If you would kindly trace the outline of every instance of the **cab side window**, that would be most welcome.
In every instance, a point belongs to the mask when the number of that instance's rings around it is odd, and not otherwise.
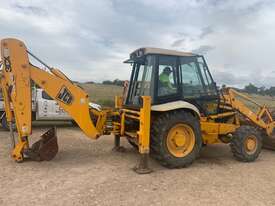
[[[165,96],[170,95],[177,94],[178,90],[177,87],[178,83],[177,74],[177,59],[176,57],[166,56],[159,56],[158,73],[158,96]]]
[[[183,57],[184,58],[180,58],[180,73],[182,80],[182,89],[184,97],[188,98],[189,97],[195,97],[200,96],[200,94],[204,92],[203,84],[200,73],[199,69],[195,61],[197,59],[193,58],[190,58],[190,57],[187,59]]]

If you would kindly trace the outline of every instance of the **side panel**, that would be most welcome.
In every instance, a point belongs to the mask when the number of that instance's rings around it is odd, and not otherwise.
[[[220,135],[224,135],[235,132],[235,130],[240,126],[235,124],[220,123],[204,121],[201,120],[200,123],[201,127],[201,131],[202,135],[203,143],[208,144],[220,143],[219,136]]]

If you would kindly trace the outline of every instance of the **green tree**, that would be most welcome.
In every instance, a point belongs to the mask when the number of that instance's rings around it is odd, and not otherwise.
[[[256,94],[258,93],[258,87],[257,87],[251,83],[250,82],[248,86],[247,84],[244,88],[244,91],[251,94],[253,93]]]
[[[273,86],[271,87],[265,91],[265,94],[272,96],[275,96],[275,87]]]

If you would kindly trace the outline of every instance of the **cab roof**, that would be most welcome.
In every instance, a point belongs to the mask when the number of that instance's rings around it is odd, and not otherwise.
[[[142,50],[144,51],[144,55],[149,54],[161,54],[165,55],[182,56],[195,56],[197,55],[190,52],[184,52],[173,50],[159,48],[147,47],[143,47],[145,48],[140,48],[134,51],[133,53],[138,52],[136,51]]]
[[[134,60],[139,58],[145,55],[152,54],[162,55],[179,56],[189,57],[192,56],[196,56],[198,55],[190,52],[184,52],[173,50],[159,48],[147,47],[143,47],[136,50],[130,54],[130,59],[126,60],[125,63],[129,63],[134,61]]]

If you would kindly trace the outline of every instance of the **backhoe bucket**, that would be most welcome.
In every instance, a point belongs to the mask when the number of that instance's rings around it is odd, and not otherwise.
[[[26,155],[31,159],[37,161],[49,161],[53,159],[56,155],[58,152],[58,146],[56,132],[56,128],[54,127],[49,130],[41,136],[41,139],[34,143],[28,151],[26,151]]]

